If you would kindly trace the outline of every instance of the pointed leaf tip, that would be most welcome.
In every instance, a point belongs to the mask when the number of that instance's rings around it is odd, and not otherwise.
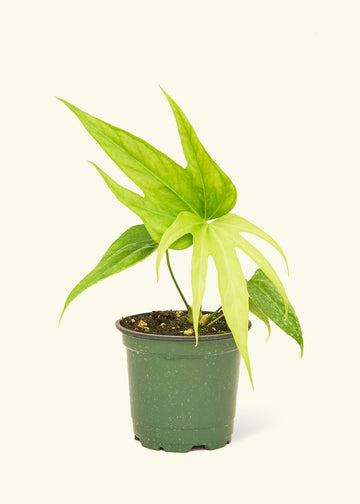
[[[65,305],[64,307],[61,314],[58,322],[58,326],[60,326],[62,320],[66,307]]]
[[[304,346],[303,343],[300,345],[301,351],[300,359],[304,358],[303,357]]]

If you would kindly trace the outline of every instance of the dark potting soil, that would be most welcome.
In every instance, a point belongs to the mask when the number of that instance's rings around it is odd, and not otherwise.
[[[154,311],[148,314],[125,317],[121,320],[121,324],[128,329],[144,333],[163,335],[186,335],[193,336],[193,326],[189,322],[187,316],[187,312],[179,311],[168,310],[164,311]],[[229,333],[230,330],[223,316],[219,320],[207,327],[203,327],[199,326],[199,334],[218,334]],[[214,318],[215,319],[223,313],[219,312]]]

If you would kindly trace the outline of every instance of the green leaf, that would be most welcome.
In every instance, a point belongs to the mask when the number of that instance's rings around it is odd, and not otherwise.
[[[199,202],[201,202],[202,210],[199,214],[206,220],[210,220],[219,217],[228,213],[235,205],[237,196],[236,189],[232,182],[214,161],[207,152],[199,140],[193,128],[184,113],[171,97],[162,89],[172,109],[177,124],[182,146],[187,163],[187,172],[190,176]]]
[[[103,279],[120,272],[130,267],[146,258],[159,246],[150,236],[144,225],[137,225],[130,228],[121,235],[109,248],[96,267],[77,284],[72,290],[66,300],[60,319],[60,321],[68,305],[81,293],[86,289]]]
[[[270,336],[271,332],[271,328],[270,324],[269,319],[259,307],[255,304],[254,300],[250,297],[249,298],[249,311],[262,321],[266,326],[268,330],[268,335],[267,340]]]
[[[181,115],[182,126],[180,132],[185,155],[189,163],[185,169],[145,141],[126,131],[111,125],[81,110],[77,107],[64,100],[60,100],[75,114],[90,134],[117,165],[143,192],[143,196],[122,187],[100,169],[96,167],[109,187],[119,200],[137,214],[143,221],[153,239],[159,242],[163,233],[174,221],[180,212],[190,212],[208,219],[223,215],[234,206],[236,199],[236,190],[232,183],[206,152],[198,140],[193,129],[180,109],[171,98],[167,95],[178,122]],[[185,248],[191,244],[191,239],[187,237],[172,246],[174,248]]]
[[[99,172],[120,201],[136,213],[143,219],[146,212],[146,227],[154,240],[159,242],[163,232],[167,229],[181,211],[192,211],[199,214],[201,209],[185,169],[143,140],[126,131],[111,125],[86,113],[68,102],[61,100],[78,118],[89,133],[116,164],[144,193],[143,197],[119,185],[97,167]],[[189,246],[191,242],[187,241],[185,246]],[[113,189],[116,185],[117,195]]]
[[[301,357],[303,354],[303,342],[301,326],[294,310],[290,302],[288,308],[288,316],[285,320],[285,306],[283,298],[279,291],[270,279],[265,274],[261,269],[258,269],[247,283],[249,294],[256,304],[263,312],[268,317],[286,333],[294,339],[299,345],[301,349]]]

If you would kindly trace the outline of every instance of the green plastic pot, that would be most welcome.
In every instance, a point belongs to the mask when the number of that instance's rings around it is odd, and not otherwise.
[[[194,447],[203,447],[210,450],[222,447],[231,441],[235,411],[240,359],[240,355],[231,333],[218,335],[200,336],[198,347],[195,346],[195,338],[187,336],[167,336],[136,332],[123,327],[118,320],[115,325],[123,333],[123,342],[127,349],[127,354],[131,411],[135,436],[144,447],[174,452],[187,452]]]

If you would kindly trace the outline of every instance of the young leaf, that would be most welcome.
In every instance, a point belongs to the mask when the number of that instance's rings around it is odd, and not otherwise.
[[[109,248],[96,267],[75,286],[67,297],[61,316],[60,321],[68,305],[81,293],[87,288],[104,279],[128,268],[148,257],[157,247],[158,245],[150,236],[144,225],[137,225],[130,228],[121,235]]]
[[[158,270],[162,256],[175,240],[187,233],[192,233],[194,243],[191,274],[192,280],[194,325],[196,339],[198,332],[198,316],[205,288],[208,259],[209,254],[213,257],[218,273],[218,282],[223,311],[227,322],[246,365],[252,385],[253,384],[247,345],[248,331],[248,317],[249,311],[247,285],[236,253],[235,246],[226,229],[215,225],[216,221],[209,224],[198,216],[184,211],[177,218],[170,228],[164,234],[159,245],[156,265]]]
[[[269,235],[257,226],[251,223],[245,219],[235,214],[229,214],[224,216],[219,219],[219,223],[230,228],[235,232],[243,232],[252,234],[258,236],[271,245],[281,254],[285,262],[288,273],[289,271],[287,260],[285,255],[279,244]]]
[[[162,89],[172,109],[177,124],[182,146],[187,163],[187,171],[191,178],[196,189],[197,198],[202,203],[202,212],[199,214],[206,220],[210,220],[226,214],[233,208],[236,202],[237,195],[235,187],[229,178],[212,159],[199,140],[193,128],[184,113],[171,97]]]
[[[289,302],[288,315],[286,321],[284,317],[285,313],[285,305],[282,296],[271,280],[269,279],[261,269],[258,269],[247,283],[249,295],[263,312],[268,317],[299,344],[301,351],[301,357],[303,354],[303,341],[301,327],[293,307]]]
[[[178,216],[174,223],[164,234],[160,242],[158,251],[156,264],[157,276],[159,276],[159,266],[162,258],[167,249],[177,240],[188,233],[193,234],[193,249],[191,275],[192,282],[193,304],[192,310],[193,314],[193,323],[196,341],[196,345],[198,341],[198,325],[200,309],[205,289],[207,269],[208,265],[207,236],[208,223],[196,215],[188,212],[181,212]]]
[[[201,306],[205,291],[206,283],[206,279],[208,266],[209,248],[207,240],[208,228],[208,224],[203,224],[193,230],[193,249],[191,269],[191,277],[193,300],[192,312],[193,314],[193,324],[196,337],[196,345],[198,341],[198,329]]]
[[[268,235],[259,228],[242,218],[234,214],[229,214],[216,220],[213,225],[217,227],[220,226],[230,239],[232,239],[236,246],[245,252],[262,269],[275,285],[283,297],[285,304],[285,318],[287,317],[288,303],[286,292],[279,278],[274,269],[260,251],[238,233],[243,232],[248,232],[256,235],[262,238],[275,247],[282,255],[287,265],[285,256],[279,245]]]
[[[248,322],[249,316],[248,293],[246,283],[238,257],[233,243],[228,236],[220,226],[214,226],[215,222],[209,224],[208,237],[209,252],[213,257],[218,274],[218,283],[223,312],[226,320],[245,363],[253,387],[253,382],[247,345],[248,335]]]
[[[255,303],[253,299],[249,296],[249,311],[262,321],[266,326],[268,330],[268,335],[267,340],[270,336],[271,332],[271,328],[270,324],[269,319],[263,312]]]
[[[163,256],[168,248],[176,241],[183,236],[189,233],[194,235],[196,228],[207,225],[206,221],[197,215],[190,212],[181,212],[178,216],[172,225],[165,231],[159,244],[157,255],[156,265],[157,277],[159,276],[159,267]]]
[[[249,302],[248,288],[236,252],[237,247],[241,249],[263,268],[272,280],[271,284],[281,299],[283,309],[277,318],[286,316],[287,306],[292,310],[284,288],[275,271],[271,265],[259,251],[238,233],[243,232],[249,232],[259,236],[268,242],[279,251],[286,261],[284,254],[279,245],[268,235],[259,228],[238,216],[233,214],[228,214],[208,223],[200,217],[190,212],[181,212],[174,223],[165,231],[159,245],[157,260],[157,272],[162,257],[166,250],[177,240],[188,233],[192,234],[194,246],[192,260],[192,281],[194,320],[194,329],[197,339],[198,335],[198,314],[204,293],[209,254],[213,257],[218,274],[218,282],[223,311],[227,322],[246,365],[251,382],[252,378],[247,344],[249,307],[267,325],[270,335],[270,327],[268,317],[280,325],[274,318],[274,310],[270,310],[271,314],[266,310],[258,296],[249,290],[251,298]],[[291,311],[290,321],[281,320],[282,327],[287,327],[293,323],[293,316]]]

